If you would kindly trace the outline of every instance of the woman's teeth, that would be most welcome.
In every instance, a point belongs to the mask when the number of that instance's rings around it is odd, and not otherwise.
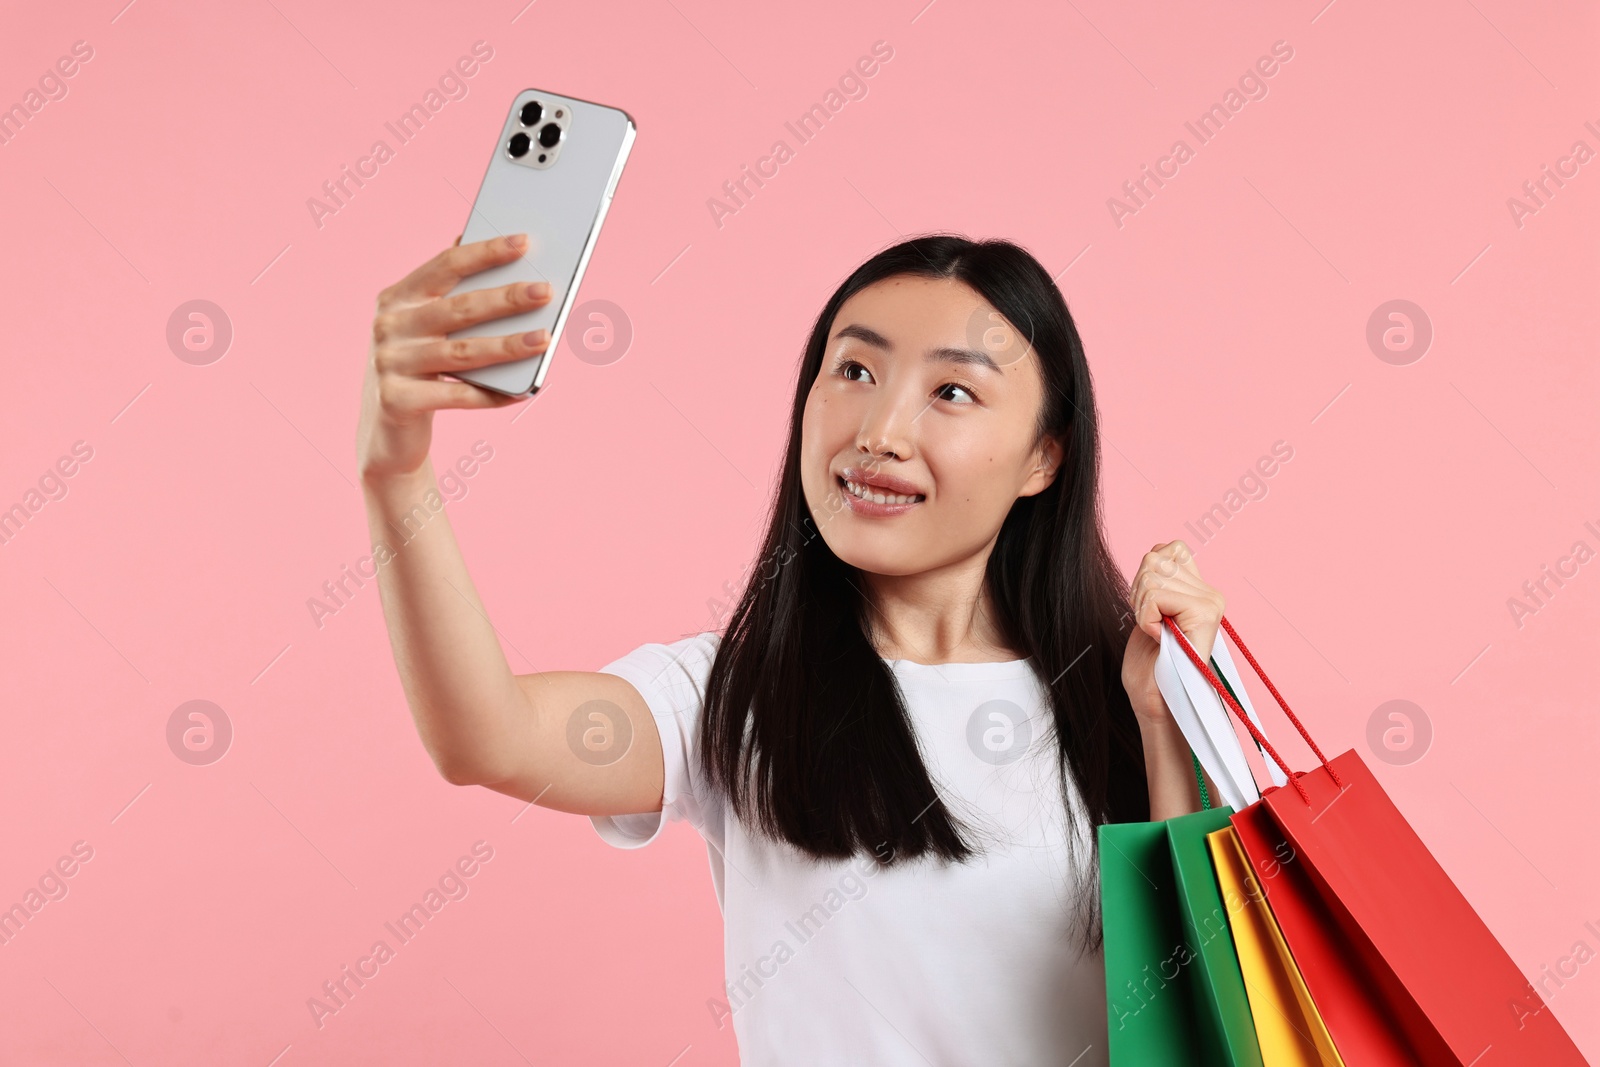
[[[880,504],[908,504],[923,500],[922,494],[912,495],[891,494],[878,491],[874,491],[869,487],[850,481],[845,481],[845,487],[850,493],[858,498]]]

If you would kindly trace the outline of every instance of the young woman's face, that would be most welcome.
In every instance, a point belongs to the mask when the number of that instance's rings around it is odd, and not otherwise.
[[[1053,480],[1062,454],[1058,442],[1035,434],[1045,389],[1036,354],[978,293],[961,281],[907,275],[888,278],[858,291],[841,306],[833,322],[820,371],[807,398],[802,423],[802,486],[812,515],[830,549],[845,562],[866,572],[887,575],[915,575],[967,559],[992,543],[1016,498],[1041,492]]]

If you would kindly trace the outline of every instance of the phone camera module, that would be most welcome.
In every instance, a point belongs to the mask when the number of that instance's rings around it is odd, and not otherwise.
[[[537,170],[546,170],[559,165],[561,155],[566,148],[571,125],[577,116],[564,104],[553,103],[549,106],[537,99],[527,99],[524,103],[514,106],[513,119],[507,132],[505,148],[508,157],[522,166]]]

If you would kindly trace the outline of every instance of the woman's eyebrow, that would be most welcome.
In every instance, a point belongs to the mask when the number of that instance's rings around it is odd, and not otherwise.
[[[977,349],[943,346],[929,350],[924,356],[931,361],[942,361],[982,366],[995,371],[1000,369],[989,355]],[[852,338],[886,351],[892,351],[893,346],[888,339],[869,327],[859,324],[849,324],[839,330],[834,339]]]

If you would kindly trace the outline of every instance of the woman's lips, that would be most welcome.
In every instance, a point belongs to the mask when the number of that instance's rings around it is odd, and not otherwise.
[[[842,477],[836,477],[839,490],[850,510],[855,514],[871,517],[888,517],[903,514],[913,509],[926,499],[922,494],[888,494],[878,487],[849,482]],[[863,496],[852,490],[852,485],[874,497],[884,497],[883,502]]]

